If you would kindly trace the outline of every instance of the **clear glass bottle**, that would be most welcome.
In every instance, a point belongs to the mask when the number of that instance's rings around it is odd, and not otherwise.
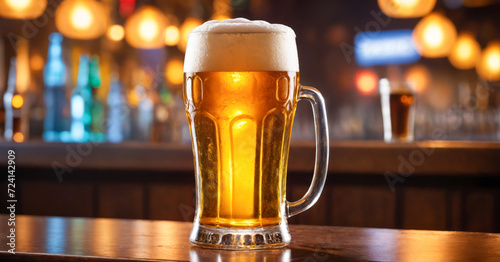
[[[91,108],[92,104],[92,91],[89,82],[89,57],[83,53],[80,57],[77,81],[76,86],[73,90],[71,98],[71,116],[72,120],[71,125],[71,137],[73,142],[85,142],[90,140],[90,127],[92,120]]]
[[[124,92],[122,84],[120,82],[116,73],[112,73],[111,78],[111,83],[109,92],[107,98],[108,107],[107,124],[107,132],[106,137],[108,142],[117,143],[122,142],[126,137],[126,129],[128,128],[127,121],[130,109],[128,109]]]
[[[43,139],[48,142],[61,141],[61,134],[65,129],[65,121],[64,110],[68,102],[66,96],[66,66],[64,63],[62,56],[62,35],[58,33],[52,33],[49,38],[49,45],[47,61],[44,70],[44,82],[45,88],[44,93],[45,111],[44,128]]]
[[[16,66],[17,68],[16,58],[12,58],[10,64],[8,79],[8,86],[6,91],[4,94],[3,99],[5,111],[5,126],[4,137],[6,141],[24,142],[25,138],[22,127],[23,123],[22,115],[22,110],[25,105],[24,97],[18,92],[16,85]]]
[[[101,88],[101,75],[99,63],[99,57],[95,55],[90,58],[89,71],[89,83],[91,88],[92,96],[92,103],[91,108],[92,120],[90,128],[91,132],[90,140],[94,142],[105,142],[105,134],[106,132],[104,124],[105,116],[105,103],[101,98],[99,93]]]

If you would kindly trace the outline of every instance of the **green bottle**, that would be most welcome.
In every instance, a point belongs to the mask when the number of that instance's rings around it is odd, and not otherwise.
[[[105,124],[105,105],[101,98],[100,98],[98,94],[101,86],[101,76],[99,62],[99,57],[95,55],[90,58],[89,77],[89,83],[91,87],[92,91],[92,109],[91,107],[92,120],[90,129],[91,133],[90,140],[94,142],[104,142],[105,140],[106,127]]]

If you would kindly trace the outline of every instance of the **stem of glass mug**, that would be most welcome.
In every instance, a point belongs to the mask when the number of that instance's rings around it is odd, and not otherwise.
[[[300,213],[308,209],[316,203],[319,198],[324,186],[326,180],[328,167],[329,155],[329,139],[327,118],[324,100],[320,92],[314,88],[305,86],[301,86],[299,100],[306,100],[311,103],[314,117],[316,149],[314,174],[313,175],[312,182],[306,194],[299,200],[295,202],[287,202],[287,216],[290,217]]]

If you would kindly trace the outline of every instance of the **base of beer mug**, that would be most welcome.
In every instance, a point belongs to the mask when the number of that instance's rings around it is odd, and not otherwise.
[[[223,228],[217,227],[209,227],[201,225],[195,222],[190,237],[190,242],[195,245],[203,247],[238,250],[261,249],[284,247],[290,243],[291,237],[286,223],[280,225],[269,227],[246,229]]]

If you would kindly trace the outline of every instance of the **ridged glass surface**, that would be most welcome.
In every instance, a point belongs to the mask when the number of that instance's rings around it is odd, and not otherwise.
[[[185,94],[186,107],[192,135],[197,179],[199,189],[197,197],[199,208],[198,216],[201,225],[232,228],[247,228],[277,225],[282,222],[285,204],[285,189],[286,173],[291,127],[298,99],[298,72],[201,72],[185,74]]]

